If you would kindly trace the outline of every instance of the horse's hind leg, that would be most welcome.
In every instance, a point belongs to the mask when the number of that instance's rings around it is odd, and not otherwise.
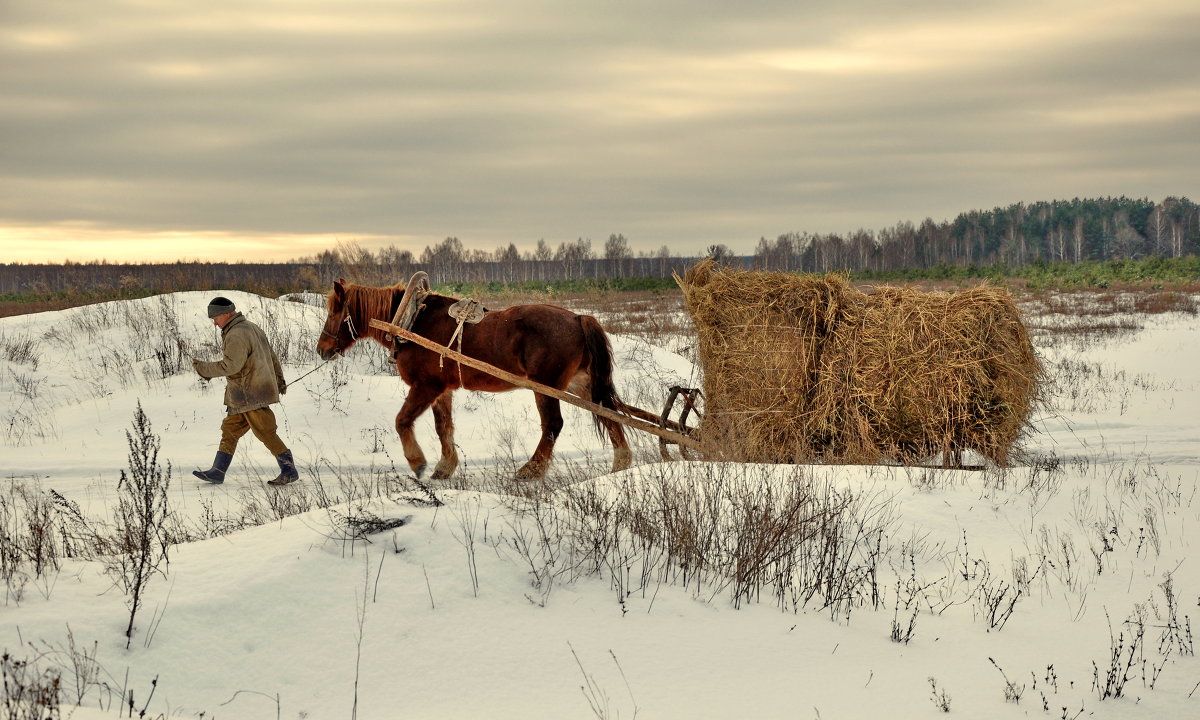
[[[632,453],[626,440],[622,425],[618,422],[598,415],[593,416],[597,424],[603,428],[612,442],[614,454],[613,463],[613,473],[626,469],[632,465]],[[581,397],[592,397],[590,379],[586,374],[581,373],[575,377],[566,389]]]
[[[626,440],[621,423],[605,418],[597,418],[598,422],[606,429],[612,443],[614,454],[612,471],[617,472],[629,468],[632,463],[632,453]]]
[[[563,419],[558,399],[535,393],[535,400],[541,419],[541,426],[542,432],[540,440],[531,459],[515,474],[518,479],[539,479],[545,475],[550,465],[555,442],[563,427]]]
[[[442,394],[442,388],[425,385],[411,387],[401,409],[396,417],[395,425],[401,441],[404,454],[409,466],[419,478],[426,468],[426,458],[415,438],[413,427],[415,420]]]
[[[432,479],[442,479],[450,477],[454,472],[458,465],[459,460],[454,443],[454,426],[452,414],[452,390],[447,389],[434,402],[432,407],[435,427],[441,446],[441,457],[436,465],[432,475]]]

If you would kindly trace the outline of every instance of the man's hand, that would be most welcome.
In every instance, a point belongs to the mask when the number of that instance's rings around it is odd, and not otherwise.
[[[200,377],[205,380],[209,380],[209,378],[203,375],[199,370],[199,366],[202,361],[194,358],[193,357],[192,362],[193,368]]]

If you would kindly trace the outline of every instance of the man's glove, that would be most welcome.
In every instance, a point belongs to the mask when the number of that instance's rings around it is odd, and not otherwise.
[[[282,395],[286,394],[287,388],[287,384],[285,380],[280,379],[279,386],[279,394]]]

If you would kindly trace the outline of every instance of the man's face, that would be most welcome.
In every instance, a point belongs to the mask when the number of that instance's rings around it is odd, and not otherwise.
[[[218,315],[211,319],[218,328],[223,328],[234,316],[235,313],[231,312]]]

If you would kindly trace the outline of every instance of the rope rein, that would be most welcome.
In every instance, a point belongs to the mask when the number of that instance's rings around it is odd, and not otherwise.
[[[342,352],[336,352],[331,357],[294,380],[288,382],[285,380],[287,386],[291,386],[298,383],[302,380],[334,360],[343,357]],[[358,339],[358,334],[354,323],[347,307],[344,313],[344,318],[341,324],[346,324],[349,330],[352,339]],[[323,329],[321,335],[333,337],[336,340],[336,335]]]
[[[305,378],[323,367],[330,362],[343,356],[340,353],[336,353],[331,357],[294,380],[286,383],[288,387],[295,385]]]

